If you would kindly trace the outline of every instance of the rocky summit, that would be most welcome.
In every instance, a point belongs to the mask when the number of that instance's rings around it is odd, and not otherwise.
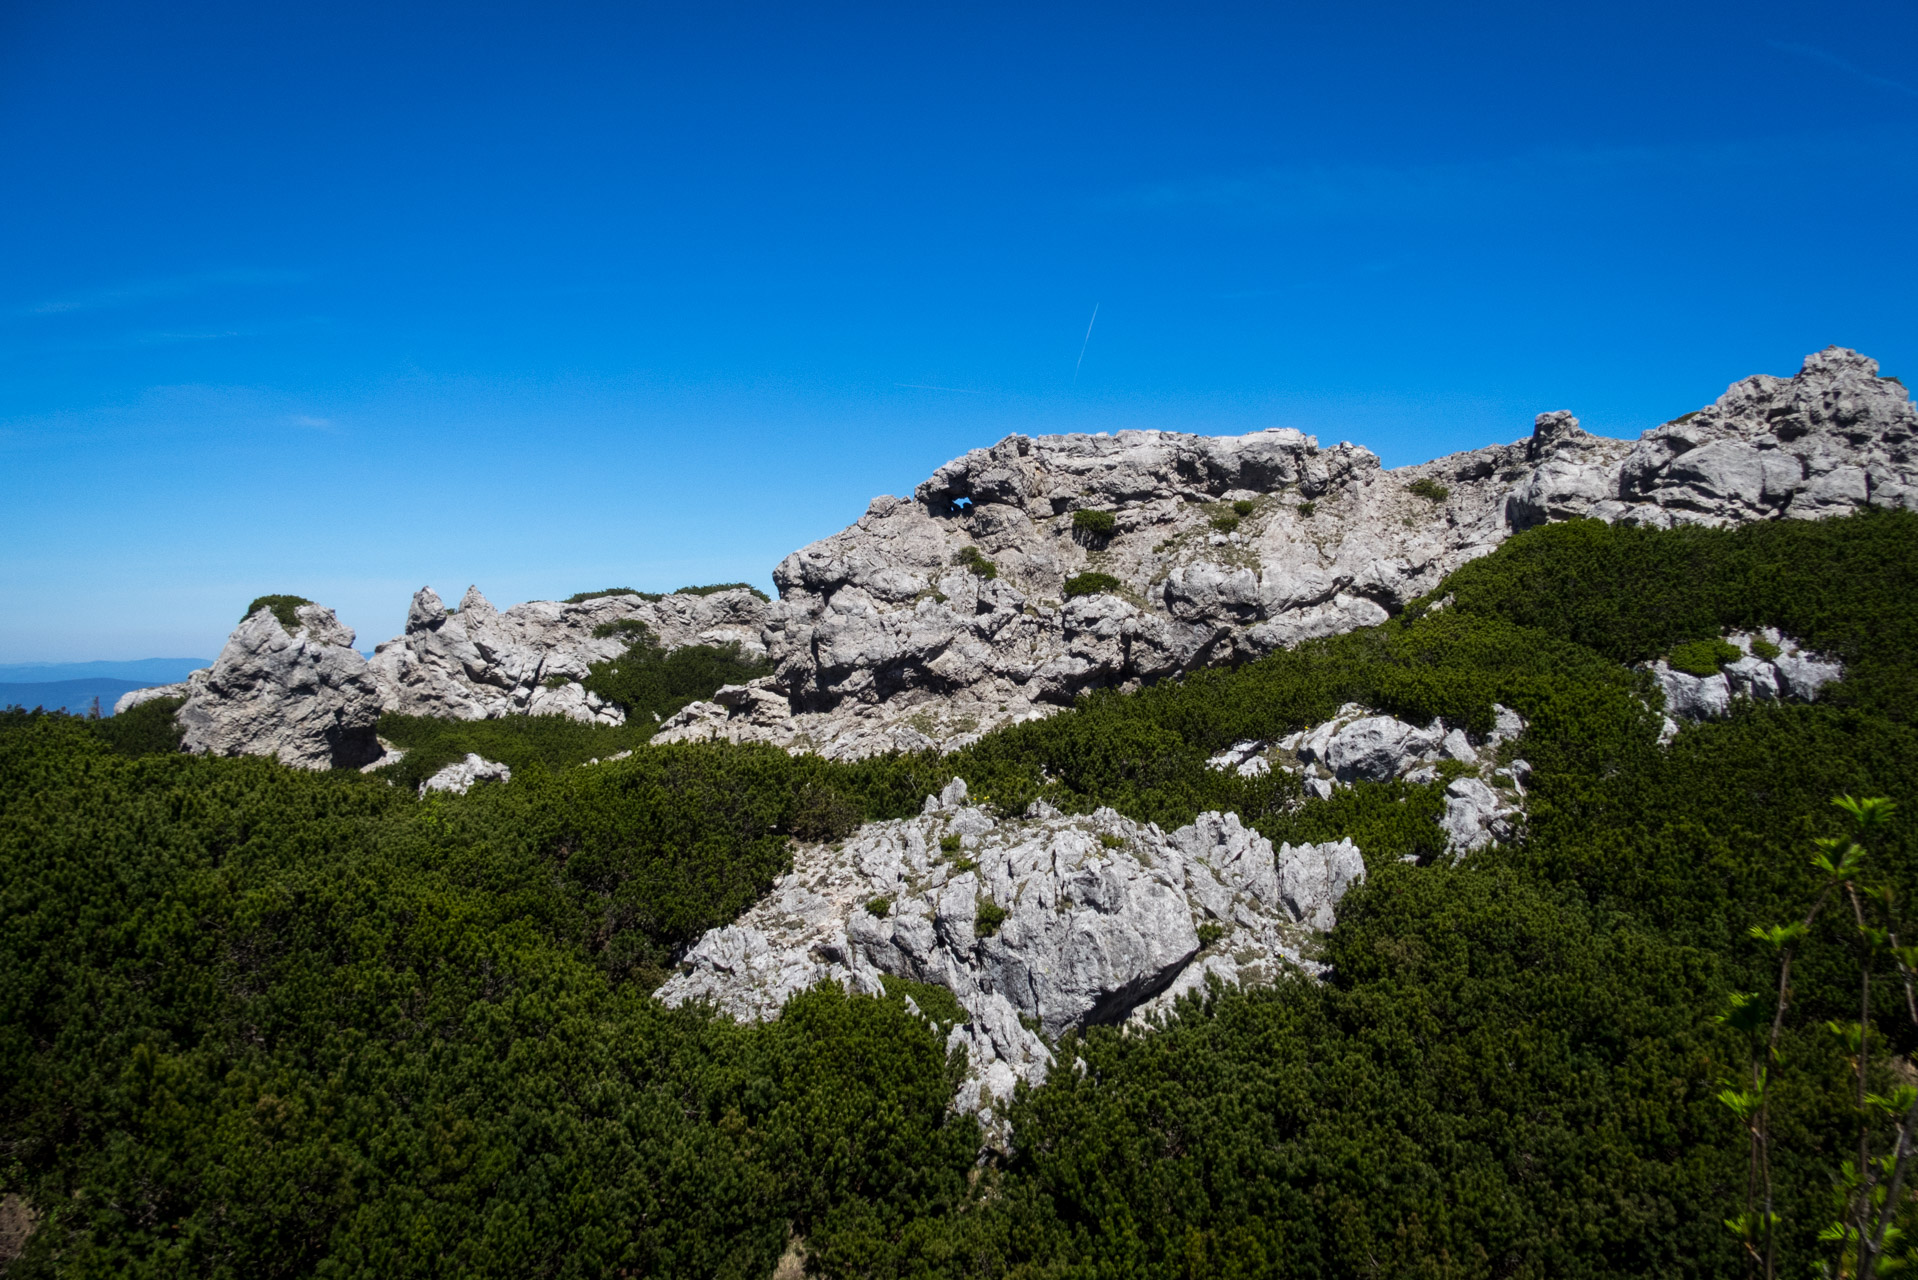
[[[1461,565],[1538,523],[1582,517],[1657,526],[1819,518],[1873,505],[1918,509],[1918,416],[1902,383],[1879,377],[1875,360],[1833,347],[1808,357],[1797,376],[1745,378],[1709,406],[1627,441],[1591,436],[1569,412],[1539,414],[1531,439],[1386,471],[1370,451],[1345,442],[1329,448],[1292,429],[1218,438],[1151,431],[1007,439],[944,465],[908,499],[879,497],[852,527],[792,554],[774,572],[781,599],[768,610],[764,643],[777,668],[773,676],[688,708],[659,735],[664,742],[709,737],[765,742],[846,759],[889,749],[954,748],[999,725],[1046,714],[1091,688],[1135,687],[1176,673],[1382,622]]]
[[[625,713],[584,688],[589,665],[618,656],[639,627],[665,648],[722,643],[773,663],[774,674],[692,704],[664,723],[653,741],[753,741],[844,760],[893,750],[954,749],[1001,725],[1049,715],[1090,689],[1127,688],[1385,621],[1457,568],[1530,526],[1579,517],[1656,526],[1822,518],[1871,505],[1918,510],[1918,416],[1904,387],[1859,353],[1834,347],[1808,357],[1794,378],[1748,377],[1710,405],[1627,441],[1589,435],[1568,412],[1539,414],[1531,438],[1388,471],[1369,450],[1280,428],[1231,438],[1148,431],[1006,439],[943,465],[908,498],[879,496],[851,527],[789,555],[773,572],[780,599],[769,604],[747,589],[650,597],[629,593],[495,609],[475,587],[451,610],[428,588],[415,594],[404,631],[365,661],[326,626],[296,641],[250,617],[188,693],[189,749],[274,754],[290,763],[322,767],[380,759],[369,728],[382,711],[472,719],[541,713],[617,725]]]

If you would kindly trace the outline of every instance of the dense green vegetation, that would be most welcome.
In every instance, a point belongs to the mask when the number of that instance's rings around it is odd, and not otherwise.
[[[1579,523],[1538,528],[1461,571],[1391,624],[1009,728],[946,760],[902,756],[842,766],[757,748],[642,747],[626,760],[566,768],[578,747],[530,746],[511,783],[422,801],[378,778],[170,755],[162,712],[147,730],[20,712],[0,719],[0,1190],[21,1190],[47,1214],[16,1270],[23,1275],[765,1274],[795,1237],[815,1270],[832,1275],[1743,1276],[1746,1263],[1723,1222],[1745,1203],[1745,1135],[1715,1096],[1748,1067],[1749,1045],[1717,1018],[1732,993],[1768,990],[1777,958],[1747,930],[1797,916],[1818,887],[1809,841],[1844,830],[1832,795],[1890,795],[1905,806],[1873,843],[1872,873],[1901,902],[1918,884],[1912,779],[1918,778],[1918,518],[1873,512],[1842,521],[1658,532]],[[738,911],[788,866],[785,837],[908,812],[954,772],[1009,811],[1042,796],[1069,810],[1105,804],[1166,826],[1227,807],[1276,840],[1353,835],[1370,869],[1325,944],[1331,977],[1189,1002],[1154,1034],[1099,1029],[1057,1046],[1066,1068],[1009,1107],[1011,1147],[975,1165],[976,1127],[945,1112],[952,1076],[941,1033],[959,1011],[904,983],[877,1001],[815,991],[763,1028],[658,1007],[645,996],[680,946]],[[1437,856],[1438,787],[1362,786],[1307,802],[1284,774],[1248,780],[1203,765],[1223,745],[1315,722],[1355,699],[1405,716],[1489,726],[1494,701],[1523,712],[1531,773],[1526,839],[1455,865]],[[1807,1272],[1850,1140],[1843,1047],[1820,1024],[1857,1015],[1858,959],[1836,911],[1799,943],[1773,1123],[1782,1275]],[[1628,666],[1738,627],[1771,626],[1846,660],[1848,677],[1817,705],[1749,706],[1658,747],[1652,685]],[[1877,1031],[1904,1052],[1917,1047],[1891,981],[1872,987]]]
[[[299,607],[312,604],[311,600],[295,595],[278,594],[259,597],[252,601],[241,616],[241,622],[263,608],[268,608],[289,634],[298,630],[301,624],[296,612]]]
[[[473,753],[505,764],[517,774],[536,765],[554,771],[609,757],[644,744],[657,726],[650,718],[618,726],[583,723],[563,716],[517,716],[491,720],[463,721],[387,713],[381,716],[377,729],[379,737],[407,753],[399,763],[380,770],[382,776],[412,792],[436,771]]]

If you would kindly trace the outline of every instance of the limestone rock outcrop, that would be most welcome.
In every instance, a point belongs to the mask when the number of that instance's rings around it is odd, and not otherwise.
[[[762,742],[843,760],[891,750],[957,749],[996,727],[1052,714],[1089,689],[1126,688],[1381,622],[1514,533],[1547,521],[1584,517],[1659,525],[1835,516],[1868,505],[1918,508],[1918,415],[1903,387],[1858,353],[1833,347],[1808,357],[1794,378],[1748,377],[1711,404],[1626,442],[1586,434],[1569,412],[1539,414],[1531,438],[1387,472],[1369,451],[1280,428],[1234,438],[1147,431],[1028,438],[1017,434],[945,464],[909,498],[877,497],[855,525],[790,555],[774,571],[781,598],[769,605],[748,590],[533,602],[498,611],[474,588],[450,611],[429,588],[415,595],[404,634],[379,646],[370,667],[382,710],[473,719],[542,712],[616,725],[623,714],[582,687],[590,663],[618,656],[630,639],[619,626],[645,626],[665,647],[732,642],[775,665],[773,675],[684,708],[654,736],[661,744],[710,738]],[[332,747],[302,748],[259,729],[235,737],[313,759]],[[200,682],[200,748],[225,750]]]
[[[370,663],[386,710],[407,714],[486,720],[514,714],[558,714],[589,723],[620,724],[624,712],[585,690],[582,683],[591,664],[620,656],[632,637],[618,627],[641,625],[667,650],[689,645],[736,643],[748,658],[764,655],[761,634],[768,606],[748,589],[735,589],[706,595],[679,593],[651,600],[638,595],[607,595],[576,602],[532,601],[499,611],[473,586],[453,611],[428,587],[413,596],[404,634],[379,645]]]
[[[1524,781],[1531,769],[1523,759],[1501,762],[1504,744],[1514,742],[1526,727],[1522,716],[1495,703],[1493,729],[1480,735],[1438,720],[1422,728],[1351,702],[1329,720],[1274,741],[1240,741],[1208,761],[1209,767],[1260,777],[1275,768],[1300,776],[1308,793],[1326,800],[1338,788],[1356,783],[1401,780],[1415,784],[1434,784],[1447,771],[1446,809],[1439,825],[1446,835],[1448,852],[1457,856],[1515,837],[1523,817]]]
[[[1771,517],[1814,518],[1847,513],[1865,504],[1918,510],[1918,415],[1901,383],[1879,377],[1878,363],[1853,351],[1833,347],[1807,357],[1801,372],[1790,380],[1760,375],[1737,382],[1713,404],[1645,434],[1622,463],[1615,497],[1593,507],[1592,515],[1651,524],[1695,523],[1724,524]]]
[[[1666,718],[1663,736],[1667,742],[1678,732],[1680,722],[1722,718],[1730,714],[1735,700],[1815,702],[1824,687],[1842,678],[1844,665],[1827,657],[1804,650],[1796,640],[1770,627],[1758,633],[1732,631],[1723,638],[1744,655],[1722,666],[1716,674],[1701,676],[1673,669],[1664,658],[1647,664],[1663,695]]]
[[[957,1105],[979,1111],[1009,1096],[1016,1081],[1039,1082],[1051,1062],[1045,1041],[1070,1028],[1143,1016],[1214,976],[1227,983],[1268,981],[1288,965],[1316,971],[1309,954],[1314,931],[1331,927],[1338,900],[1365,871],[1360,851],[1348,841],[1277,849],[1231,814],[1207,813],[1170,834],[1103,809],[1088,817],[1065,817],[1039,803],[1024,820],[1005,821],[967,803],[964,783],[956,780],[915,819],[868,824],[841,846],[800,845],[792,873],[733,924],[710,931],[682,957],[681,971],[656,993],[665,1002],[710,1001],[740,1020],[773,1017],[789,995],[830,979],[855,992],[879,993],[884,975],[946,986],[967,1011],[968,1021],[951,1029],[949,1047],[967,1047],[971,1074]]]
[[[295,610],[299,625],[290,633],[269,608],[261,608],[242,621],[210,668],[191,674],[185,701],[176,715],[187,751],[225,756],[272,755],[288,765],[312,769],[360,767],[382,755],[374,730],[381,710],[380,693],[363,656],[352,647],[355,634],[322,605],[306,604]]]
[[[1386,472],[1368,450],[1283,430],[1216,438],[1153,431],[1006,439],[945,464],[908,499],[879,497],[852,527],[790,555],[774,572],[781,599],[766,611],[764,640],[777,672],[736,700],[689,707],[659,738],[757,740],[845,759],[888,749],[954,748],[1001,724],[1047,714],[1089,688],[1137,686],[1200,666],[1382,622],[1454,569],[1536,523],[1584,516],[1657,525],[1832,516],[1869,504],[1918,508],[1918,417],[1903,387],[1858,353],[1834,348],[1809,356],[1795,378],[1753,377],[1733,385],[1715,404],[1625,442],[1586,434],[1568,412],[1539,414],[1531,439]],[[1116,581],[1074,594],[1067,583],[1088,573]]]

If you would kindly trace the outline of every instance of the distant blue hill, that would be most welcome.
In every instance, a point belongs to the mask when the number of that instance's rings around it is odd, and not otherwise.
[[[101,716],[111,715],[117,698],[128,691],[149,686],[153,682],[99,678],[35,682],[0,682],[0,708],[18,706],[29,709],[62,710],[76,714],[85,714],[97,699]]]
[[[103,679],[134,682],[129,688],[181,682],[191,671],[212,665],[211,660],[202,658],[150,658],[125,661],[98,661],[74,663],[44,663],[0,664],[0,684],[19,683],[40,683]]]

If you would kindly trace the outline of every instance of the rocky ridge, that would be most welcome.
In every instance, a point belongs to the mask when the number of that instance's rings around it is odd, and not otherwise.
[[[1586,434],[1568,412],[1540,414],[1530,439],[1386,472],[1368,450],[1278,429],[1232,438],[1149,432],[1006,439],[944,465],[908,499],[879,497],[852,527],[790,555],[774,572],[781,599],[768,610],[764,637],[775,675],[686,708],[656,739],[759,741],[846,759],[891,749],[956,748],[997,726],[1048,714],[1090,688],[1133,687],[1191,669],[1381,622],[1513,533],[1548,521],[1585,517],[1661,526],[1839,515],[1869,504],[1918,509],[1918,417],[1903,387],[1858,353],[1833,347],[1808,357],[1794,378],[1748,377],[1708,406],[1627,442]],[[1076,596],[1067,584],[1084,573],[1108,575],[1114,583]]]
[[[381,644],[369,664],[344,644],[281,653],[243,623],[214,667],[186,688],[191,750],[268,753],[315,767],[355,761],[369,749],[358,726],[385,711],[471,719],[545,713],[616,725],[624,715],[583,688],[588,666],[626,648],[621,626],[645,626],[665,647],[730,642],[775,664],[774,675],[689,706],[662,726],[654,741],[749,740],[845,760],[891,750],[954,749],[999,726],[1048,715],[1092,688],[1132,688],[1192,669],[1382,622],[1461,565],[1537,523],[1583,516],[1656,525],[1838,515],[1868,504],[1918,508],[1918,417],[1904,388],[1864,356],[1834,347],[1808,357],[1794,378],[1748,377],[1709,405],[1629,442],[1588,435],[1568,412],[1539,414],[1531,438],[1387,472],[1369,451],[1280,428],[1233,438],[1148,431],[1006,439],[945,464],[909,498],[879,497],[852,527],[790,555],[774,571],[781,598],[769,605],[748,590],[529,602],[499,612],[474,588],[450,611],[429,588],[415,594],[403,635]]]
[[[789,995],[830,980],[852,991],[878,995],[887,976],[940,985],[954,993],[968,1017],[949,1032],[949,1048],[966,1048],[970,1074],[954,1105],[986,1113],[1020,1081],[1041,1082],[1052,1061],[1047,1042],[1070,1028],[1147,1017],[1214,977],[1225,983],[1265,983],[1290,966],[1313,973],[1312,936],[1333,924],[1335,905],[1366,868],[1350,841],[1278,848],[1230,814],[1208,813],[1170,834],[1103,808],[1089,817],[1066,817],[1039,802],[1023,820],[997,820],[986,808],[968,805],[965,782],[955,779],[917,818],[868,824],[842,845],[802,845],[795,852],[794,870],[733,924],[710,931],[683,956],[679,972],[656,992],[668,1004],[707,1001],[742,1021],[775,1017]]]
[[[589,722],[622,724],[624,713],[583,688],[591,664],[619,657],[632,638],[619,627],[643,626],[667,650],[695,644],[737,644],[746,657],[763,657],[762,631],[767,605],[747,588],[704,594],[677,593],[656,599],[624,594],[598,596],[574,603],[533,600],[499,612],[476,588],[469,588],[456,610],[449,611],[431,588],[423,588],[413,597],[403,635],[380,644],[369,664],[379,687],[383,710],[460,719],[488,719],[517,714],[558,714]]]
[[[622,724],[625,714],[583,688],[590,665],[624,653],[635,627],[642,627],[667,650],[693,644],[736,644],[750,657],[764,654],[759,632],[767,604],[749,589],[674,594],[652,599],[635,594],[611,594],[574,602],[534,601],[498,611],[472,586],[453,611],[428,587],[414,594],[404,634],[379,645],[370,661],[351,646],[355,635],[320,605],[301,606],[297,615],[308,625],[283,644],[284,631],[264,608],[241,622],[211,668],[193,674],[186,684],[131,692],[116,703],[116,713],[153,697],[185,695],[179,722],[187,728],[187,751],[271,755],[301,768],[374,767],[390,762],[372,730],[382,712],[483,720],[517,714],[556,714],[587,722]]]

